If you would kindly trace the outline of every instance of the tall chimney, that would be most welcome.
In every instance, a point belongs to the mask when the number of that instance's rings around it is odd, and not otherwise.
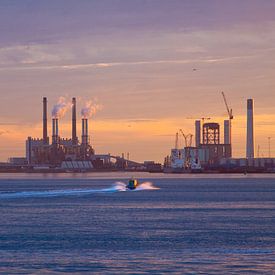
[[[247,131],[246,150],[246,157],[249,158],[254,158],[254,129],[253,114],[254,110],[253,112],[254,106],[253,99],[247,99]]]
[[[195,146],[198,148],[200,146],[201,142],[201,122],[200,120],[196,120],[195,123]]]
[[[43,97],[43,144],[45,144],[45,145],[49,143],[49,141],[47,133],[47,98],[45,97]]]
[[[228,120],[224,120],[224,144],[231,144],[230,137],[230,121]]]
[[[82,118],[82,144],[84,145],[88,145],[88,119],[86,118]]]
[[[76,99],[74,96],[72,99],[72,143],[73,145],[77,145],[78,141],[77,142],[76,127]]]
[[[57,144],[58,142],[58,118],[53,118],[52,121],[52,144]]]
[[[227,157],[232,157],[232,148],[231,131],[231,120],[224,120],[224,144],[228,145],[230,145],[226,147],[227,153]]]

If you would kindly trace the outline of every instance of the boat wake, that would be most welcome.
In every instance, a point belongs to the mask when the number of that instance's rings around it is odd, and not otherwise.
[[[18,192],[0,193],[0,200],[3,199],[9,199],[30,198],[56,197],[71,196],[81,196],[95,194],[106,193],[110,193],[130,191],[126,187],[126,183],[122,182],[117,182],[112,185],[112,186],[108,188],[96,189],[75,189],[59,190],[37,191],[26,191]],[[150,182],[144,182],[139,185],[134,191],[149,190],[154,190],[159,189],[159,188],[152,186],[154,185]]]
[[[133,192],[134,191],[151,190],[157,190],[160,188],[153,186],[153,182],[144,182],[139,184],[136,188],[137,189],[131,190],[129,190],[126,188],[127,184],[123,182],[117,182],[114,184],[114,188],[118,190],[119,191],[129,191]]]
[[[137,186],[136,190],[138,191],[143,190],[158,190],[159,188],[154,186],[152,182],[144,182]]]

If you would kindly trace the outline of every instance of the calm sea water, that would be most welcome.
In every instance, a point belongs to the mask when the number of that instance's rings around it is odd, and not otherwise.
[[[10,175],[4,174],[0,175],[0,274],[53,274],[63,272],[73,273],[114,274],[159,274],[163,273],[178,274],[275,274],[275,176],[261,176],[252,175],[228,176],[214,175],[172,176],[139,174],[140,181],[144,183],[138,191],[126,191],[122,182],[127,182],[128,174],[116,173],[109,174],[57,175],[28,175],[20,174]]]

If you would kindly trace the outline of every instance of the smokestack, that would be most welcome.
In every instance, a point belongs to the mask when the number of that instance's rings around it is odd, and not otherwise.
[[[76,127],[76,99],[74,96],[72,99],[72,143],[73,145],[77,145],[78,141],[77,142]]]
[[[84,145],[88,145],[88,119],[86,118],[82,118],[82,144]]]
[[[58,142],[58,118],[53,118],[52,121],[52,144],[57,144]]]
[[[254,129],[253,114],[254,110],[253,112],[254,106],[253,99],[247,99],[247,131],[246,150],[246,157],[249,158],[254,158]]]
[[[195,146],[198,147],[200,146],[201,142],[201,122],[200,120],[196,120],[195,123],[195,144],[196,142]]]
[[[47,128],[47,98],[45,97],[43,97],[43,144],[48,144],[49,140],[48,141]]]
[[[224,144],[231,144],[230,137],[230,121],[228,120],[224,120]]]

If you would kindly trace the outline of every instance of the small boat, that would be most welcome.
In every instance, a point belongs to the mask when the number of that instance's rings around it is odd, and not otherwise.
[[[130,179],[127,186],[126,187],[127,189],[132,190],[136,189],[136,188],[138,185],[139,184],[137,179],[131,178],[133,179]]]

